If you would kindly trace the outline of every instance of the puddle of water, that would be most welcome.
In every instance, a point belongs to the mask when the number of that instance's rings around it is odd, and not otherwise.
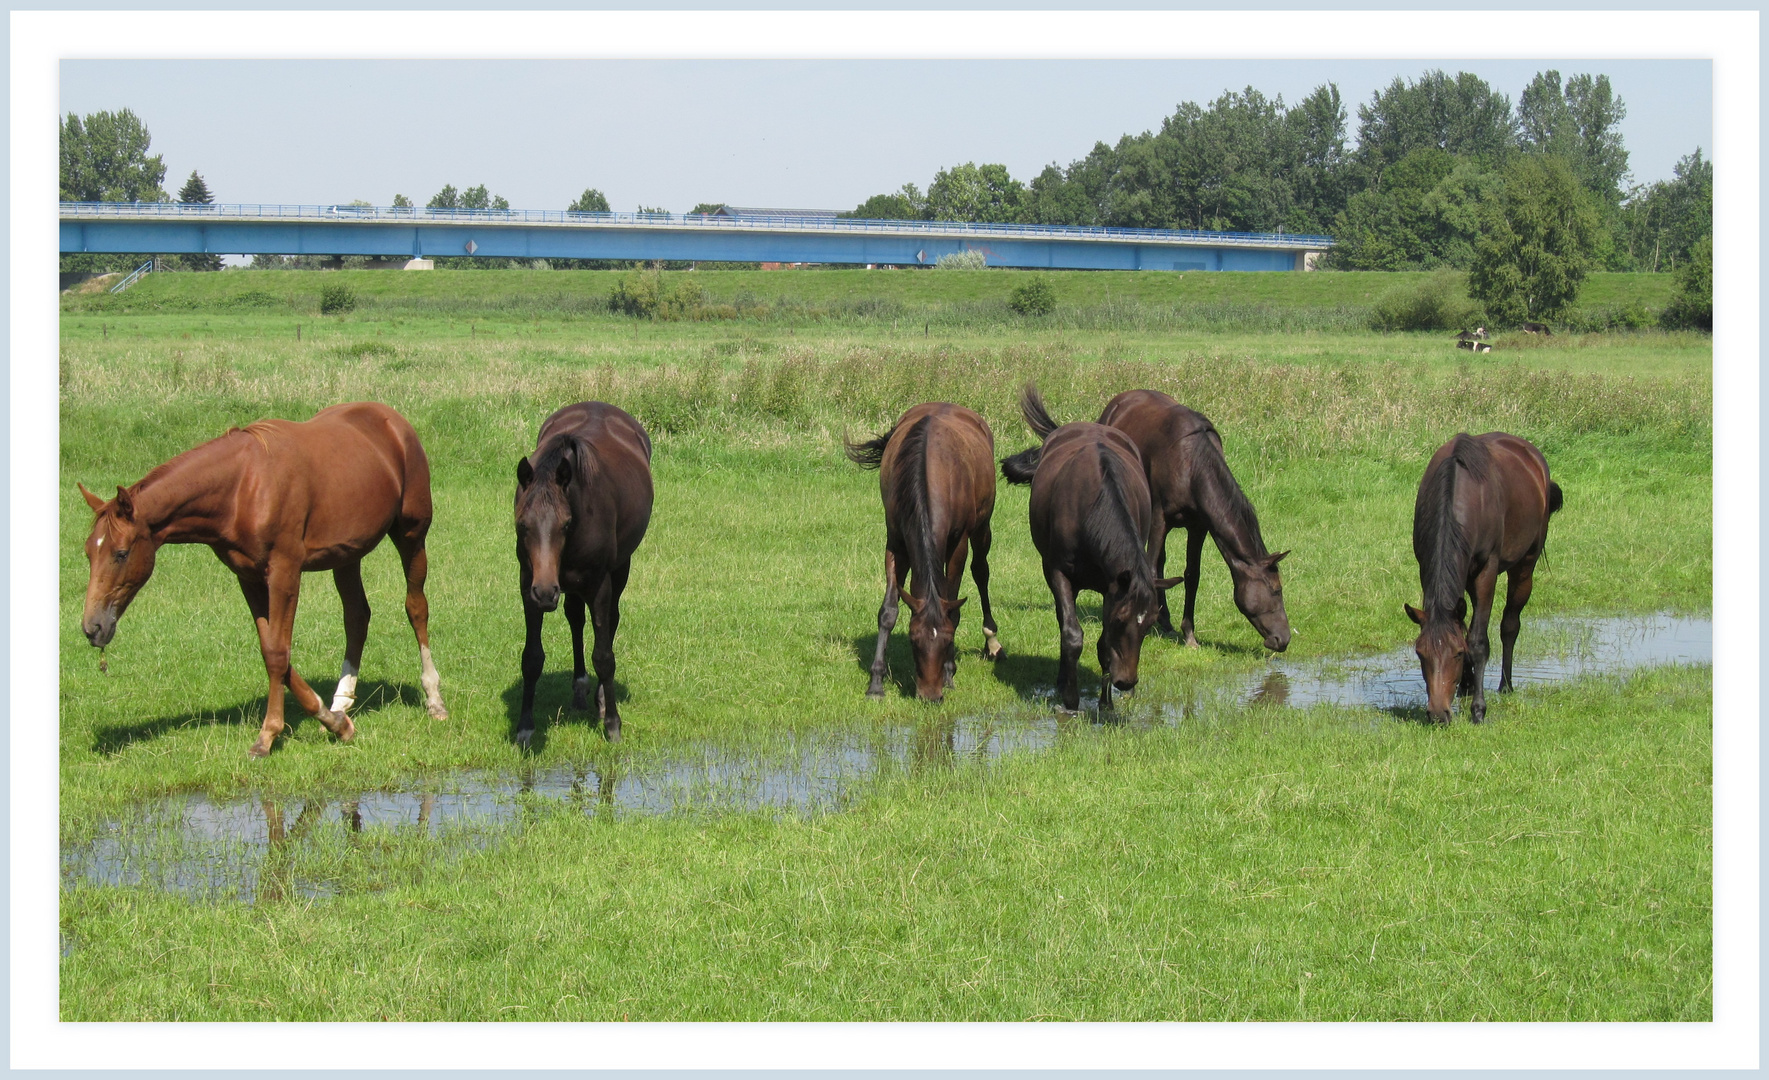
[[[521,831],[539,808],[560,806],[611,816],[768,810],[808,814],[842,809],[864,783],[891,769],[913,772],[1053,746],[1061,720],[1045,707],[862,732],[787,734],[767,745],[738,750],[719,745],[607,769],[566,763],[510,775],[485,772],[454,774],[415,790],[307,800],[252,797],[218,802],[202,796],[171,797],[144,805],[125,819],[104,822],[93,837],[62,844],[63,888],[145,884],[190,897],[247,902],[324,898],[348,888],[375,888],[419,874],[426,864],[490,846]],[[1329,704],[1391,710],[1423,706],[1426,694],[1414,654],[1408,648],[1361,660],[1329,663],[1277,661],[1252,676],[1180,688],[1180,696],[1149,709],[1131,698],[1120,717],[1133,725],[1175,723],[1232,710]],[[1546,619],[1526,626],[1519,643],[1513,681],[1527,686],[1666,663],[1712,663],[1712,627],[1708,619],[1655,616],[1623,619]],[[1496,689],[1500,665],[1489,663],[1488,688]]]

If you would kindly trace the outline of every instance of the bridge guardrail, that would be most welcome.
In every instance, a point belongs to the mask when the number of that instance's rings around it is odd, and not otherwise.
[[[811,231],[921,233],[931,236],[969,236],[1026,239],[1057,239],[1203,243],[1324,250],[1334,246],[1332,237],[1304,234],[1258,233],[870,219],[792,216],[738,216],[537,210],[481,210],[298,204],[63,203],[59,204],[62,219],[127,218],[267,219],[454,224],[545,224],[582,227],[635,226]]]

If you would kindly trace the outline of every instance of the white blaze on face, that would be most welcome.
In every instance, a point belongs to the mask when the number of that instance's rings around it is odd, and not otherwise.
[[[330,709],[335,712],[346,713],[353,706],[355,699],[355,692],[358,676],[358,667],[346,659],[342,664],[341,674]]]

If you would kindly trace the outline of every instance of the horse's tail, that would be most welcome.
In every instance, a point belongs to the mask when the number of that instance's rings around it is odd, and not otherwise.
[[[1000,460],[1000,464],[1003,475],[1010,484],[1030,484],[1041,459],[1042,446],[1037,446]]]
[[[865,470],[875,470],[881,467],[885,449],[896,429],[894,426],[882,434],[868,441],[857,443],[853,441],[844,433],[843,440],[845,454],[849,460]]]
[[[1557,483],[1550,481],[1548,485],[1548,513],[1551,515],[1561,509],[1564,501],[1562,489]]]
[[[1059,425],[1049,414],[1042,398],[1035,385],[1029,382],[1023,389],[1020,399],[1020,408],[1024,420],[1041,441],[1047,438]]]

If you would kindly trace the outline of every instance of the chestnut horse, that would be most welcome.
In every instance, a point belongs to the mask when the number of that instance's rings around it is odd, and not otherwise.
[[[886,523],[885,592],[878,618],[879,633],[867,696],[883,697],[887,642],[898,618],[899,598],[911,608],[909,637],[916,668],[917,696],[937,703],[954,680],[956,657],[955,633],[963,600],[957,596],[968,555],[974,550],[970,568],[982,603],[986,658],[993,660],[1002,655],[988,593],[991,522],[995,493],[992,431],[980,415],[962,406],[929,402],[909,409],[888,432],[862,444],[844,440],[848,458],[865,469],[878,469]]]
[[[1045,436],[1041,447],[1002,460],[1002,472],[1011,484],[1031,483],[1030,528],[1055,604],[1061,642],[1057,690],[1064,708],[1072,712],[1079,707],[1078,660],[1084,641],[1075,596],[1082,588],[1102,594],[1102,628],[1097,647],[1101,676],[1100,708],[1112,708],[1112,689],[1129,692],[1137,685],[1141,640],[1155,628],[1160,594],[1181,579],[1155,579],[1144,545],[1152,526],[1152,505],[1138,450],[1127,434],[1106,425],[1083,422],[1055,426],[1032,388],[1028,387],[1020,402],[1028,424]]]
[[[521,592],[526,624],[526,641],[521,660],[523,687],[516,743],[527,750],[534,731],[533,701],[546,659],[540,636],[544,614],[558,608],[562,594],[574,649],[573,708],[588,709],[588,683],[584,657],[583,630],[587,603],[595,637],[592,658],[597,678],[598,713],[608,741],[621,741],[621,722],[614,688],[615,664],[613,644],[619,621],[619,601],[628,581],[632,556],[646,533],[652,509],[651,441],[641,424],[624,410],[599,401],[565,406],[543,421],[534,453],[518,460],[515,521]]]
[[[394,410],[373,402],[328,407],[306,422],[267,420],[236,428],[157,467],[108,502],[79,485],[97,516],[85,545],[91,571],[81,627],[92,645],[103,648],[113,638],[118,620],[152,573],[157,549],[165,543],[206,543],[236,575],[255,622],[269,683],[265,720],[249,754],[264,757],[284,728],[284,685],[294,692],[298,704],[344,742],[355,736],[350,717],[370,611],[361,578],[360,560],[389,535],[401,556],[407,584],[406,612],[419,646],[422,685],[431,717],[447,718],[429,645],[425,539],[433,516],[427,459],[412,426]],[[343,605],[346,642],[341,674],[330,710],[291,666],[291,642],[302,572],[331,570]]]
[[[1544,550],[1550,516],[1562,507],[1563,497],[1540,450],[1523,438],[1496,432],[1474,437],[1461,432],[1434,454],[1422,478],[1415,505],[1413,545],[1419,567],[1425,609],[1404,605],[1407,616],[1422,628],[1414,645],[1428,690],[1427,715],[1435,722],[1449,721],[1451,700],[1458,688],[1472,695],[1471,719],[1478,724],[1485,716],[1484,672],[1490,649],[1488,629],[1498,574],[1508,573],[1508,591],[1500,627],[1502,646],[1501,692],[1511,691],[1512,658],[1522,610],[1531,595],[1533,568]],[[1464,592],[1474,599],[1473,617],[1466,630],[1462,624],[1468,608]]]
[[[1199,647],[1194,628],[1195,601],[1200,578],[1200,557],[1205,536],[1212,538],[1230,571],[1235,605],[1262,638],[1266,648],[1282,653],[1291,638],[1278,564],[1289,552],[1270,553],[1263,540],[1256,512],[1226,464],[1220,436],[1208,418],[1156,390],[1130,390],[1113,397],[1097,422],[1124,432],[1137,446],[1151,499],[1152,516],[1147,548],[1155,575],[1165,574],[1167,533],[1176,528],[1187,529],[1184,605],[1180,631],[1187,646]],[[1041,438],[1056,428],[1035,388],[1028,385],[1021,400],[1028,423]],[[1160,594],[1158,628],[1174,633],[1166,593]]]

